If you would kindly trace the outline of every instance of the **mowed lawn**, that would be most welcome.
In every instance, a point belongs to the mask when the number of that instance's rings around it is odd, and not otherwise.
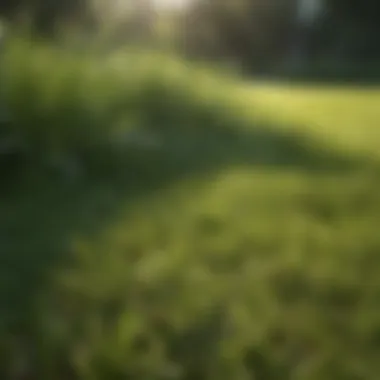
[[[2,252],[9,252],[1,295],[7,298],[8,310],[24,313],[19,323],[26,329],[25,310],[33,314],[54,347],[54,322],[63,332],[65,349],[75,357],[77,339],[88,348],[89,356],[99,360],[98,379],[112,378],[110,374],[127,373],[136,378],[158,379],[170,366],[173,378],[204,379],[271,379],[334,380],[358,379],[377,380],[380,372],[380,303],[380,160],[380,89],[306,87],[274,84],[244,87],[235,93],[241,97],[242,108],[252,108],[252,117],[260,118],[264,130],[249,137],[249,124],[245,135],[234,139],[210,133],[202,144],[202,149],[216,153],[203,154],[195,148],[183,163],[186,173],[164,183],[149,183],[149,191],[128,185],[128,197],[119,188],[108,184],[84,185],[79,189],[51,185],[46,196],[47,186],[35,184],[8,202],[0,219],[14,240],[1,238]],[[142,335],[151,349],[144,350],[134,343]],[[53,350],[45,350],[46,360],[50,363],[58,360]],[[201,167],[192,172],[192,159]],[[269,120],[271,133],[266,136],[265,127]],[[207,160],[216,158],[217,165],[208,165]],[[156,329],[157,321],[166,326],[163,330]],[[72,330],[73,322],[83,330]],[[179,139],[175,139],[175,144],[186,143]],[[7,318],[17,320],[14,313]],[[258,127],[252,120],[252,130]]]
[[[297,85],[281,85],[269,84],[267,85],[251,86],[247,91],[247,99],[251,95],[264,111],[266,116],[272,117],[276,120],[280,119],[294,123],[319,137],[323,138],[328,142],[342,149],[346,149],[358,152],[365,152],[376,155],[380,154],[378,143],[380,135],[380,90],[376,87],[356,87],[347,85],[335,86],[321,85],[317,86]]]

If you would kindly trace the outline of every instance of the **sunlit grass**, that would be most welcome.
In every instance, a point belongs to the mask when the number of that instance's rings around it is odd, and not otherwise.
[[[255,99],[257,105],[262,105],[266,117],[284,121],[291,125],[295,124],[307,133],[312,132],[315,136],[325,139],[328,143],[333,144],[340,148],[373,154],[378,157],[379,151],[378,147],[380,110],[378,106],[380,102],[380,90],[375,87],[370,88],[344,85],[340,86],[272,85],[258,86],[254,89],[248,88],[246,93],[248,98]]]

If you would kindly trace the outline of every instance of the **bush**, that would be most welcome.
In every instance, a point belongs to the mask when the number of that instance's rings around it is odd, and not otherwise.
[[[233,88],[227,79],[215,74],[210,75],[210,70],[201,66],[189,67],[178,59],[156,53],[129,50],[106,56],[100,56],[93,52],[80,53],[25,39],[14,39],[9,42],[2,61],[3,82],[2,89],[5,106],[10,117],[8,128],[11,135],[23,143],[28,162],[44,164],[73,156],[87,163],[95,160],[98,166],[100,155],[104,159],[115,154],[114,142],[127,141],[130,133],[136,135],[136,131],[149,130],[160,135],[169,130],[176,131],[190,129],[199,131],[216,125],[234,126],[233,107],[225,107],[230,103],[229,88]]]

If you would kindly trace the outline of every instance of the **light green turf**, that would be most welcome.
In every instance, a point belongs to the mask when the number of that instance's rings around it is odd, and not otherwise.
[[[375,87],[367,88],[355,87],[346,85],[338,86],[330,86],[270,85],[258,86],[252,91],[252,86],[247,89],[246,98],[254,100],[262,108],[266,115],[277,120],[283,120],[298,124],[300,128],[304,129],[324,138],[329,142],[341,147],[370,153],[378,156],[380,152],[378,144],[380,133],[379,127],[380,121],[380,90]]]

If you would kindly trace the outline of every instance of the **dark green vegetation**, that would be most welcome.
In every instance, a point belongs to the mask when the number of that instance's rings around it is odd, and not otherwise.
[[[180,380],[217,379],[377,380],[380,372],[380,231],[380,184],[378,128],[380,94],[375,90],[247,86],[212,73],[202,67],[190,67],[166,57],[130,52],[99,60],[21,41],[12,43],[4,59],[5,80],[1,88],[11,117],[4,132],[22,143],[14,155],[1,155],[0,242],[0,340],[1,379],[19,379],[12,371],[19,360],[26,360],[26,371],[39,379],[60,380],[176,379]]]
[[[280,74],[297,79],[304,78],[323,81],[359,81],[374,82],[379,80],[379,72],[380,53],[378,41],[380,34],[379,22],[380,4],[377,0],[279,0],[212,0],[208,1],[194,0],[185,15],[185,20],[180,26],[186,42],[183,49],[190,55],[212,58],[219,60],[231,60],[249,74]]]
[[[294,78],[309,78],[323,80],[380,81],[380,51],[378,42],[380,35],[379,19],[380,7],[378,0],[210,0],[183,0],[188,6],[178,12],[167,7],[166,11],[157,6],[176,2],[169,0],[75,0],[1,0],[0,5],[0,17],[17,29],[25,28],[38,35],[57,40],[62,36],[62,31],[69,29],[71,34],[75,31],[91,39],[96,35],[114,46],[129,42],[174,48],[188,56],[233,62],[247,73],[285,74]],[[300,18],[301,14],[312,16]]]

